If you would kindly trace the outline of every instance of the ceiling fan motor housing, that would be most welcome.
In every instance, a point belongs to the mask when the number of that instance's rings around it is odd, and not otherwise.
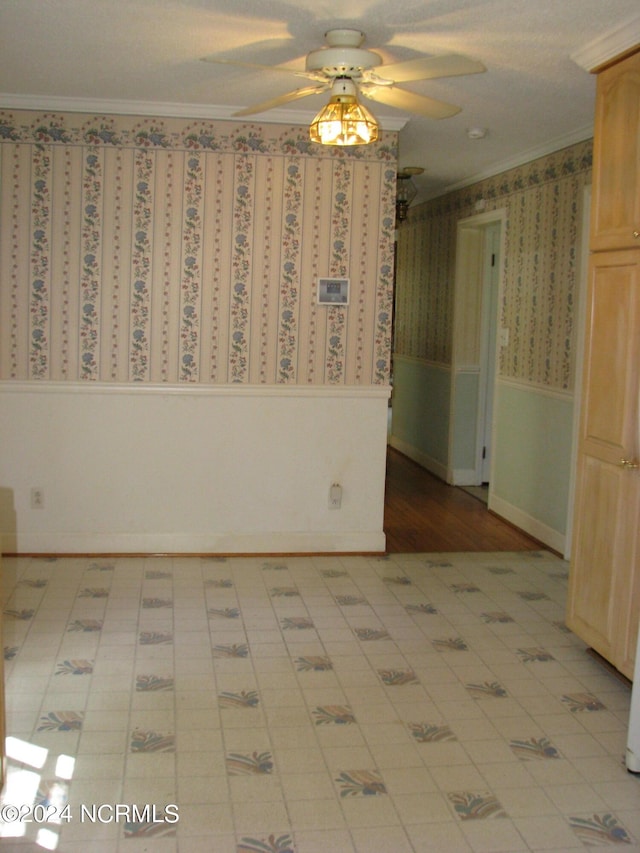
[[[375,52],[359,48],[364,39],[364,33],[357,30],[342,29],[328,31],[325,36],[329,46],[309,53],[306,60],[306,70],[311,71],[320,71],[333,78],[338,76],[353,77],[358,77],[365,71],[382,64],[382,57]]]

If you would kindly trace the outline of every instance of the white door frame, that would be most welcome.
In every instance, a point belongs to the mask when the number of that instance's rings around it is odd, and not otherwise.
[[[502,262],[501,251],[502,235],[498,223],[494,221],[483,226],[483,250],[482,309],[480,331],[480,364],[478,398],[478,421],[476,451],[476,468],[477,484],[491,481],[493,434],[493,413],[499,344],[498,324],[500,312],[499,294]],[[488,449],[489,459],[485,459],[485,453]]]
[[[482,481],[482,452],[485,442],[484,432],[486,401],[485,383],[481,382],[482,370],[486,371],[489,358],[487,336],[492,322],[496,326],[493,382],[497,373],[500,338],[498,333],[503,286],[504,246],[507,217],[506,209],[501,208],[462,219],[457,222],[452,365],[452,404],[450,421],[449,456],[454,455],[453,437],[457,428],[455,405],[455,384],[458,377],[464,373],[477,375],[478,394],[475,429],[475,451],[473,468],[457,472],[452,463],[449,467],[453,471],[449,481],[462,485],[479,485]],[[487,316],[489,310],[486,297],[485,237],[487,229],[493,225],[498,226],[498,265],[497,301],[494,318]],[[465,476],[475,482],[462,482]],[[487,414],[493,423],[492,413]],[[490,442],[493,446],[493,429]]]

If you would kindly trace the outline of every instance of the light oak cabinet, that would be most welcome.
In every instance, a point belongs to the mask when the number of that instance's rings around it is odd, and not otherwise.
[[[0,793],[6,780],[5,732],[6,734],[5,711],[4,665],[4,647],[3,636],[2,613],[2,609],[0,606],[0,641],[0,675]],[[2,580],[2,557],[1,553],[2,549],[2,541],[0,536],[0,584]]]
[[[623,248],[640,248],[640,52],[636,52],[598,74],[595,122],[593,162],[594,189],[592,201],[590,249],[596,251]]]
[[[632,676],[640,603],[640,570],[639,565],[640,477],[638,469],[632,467],[638,460],[637,414],[640,354],[640,251],[596,253],[591,260],[587,327],[589,332],[585,362],[574,532],[569,589],[567,624],[581,638],[628,677]]]
[[[640,348],[640,241],[634,234],[640,233],[640,52],[600,72],[597,89],[589,277],[585,353],[573,540],[566,624],[581,638],[627,677],[632,678],[640,611],[640,428],[639,424]]]

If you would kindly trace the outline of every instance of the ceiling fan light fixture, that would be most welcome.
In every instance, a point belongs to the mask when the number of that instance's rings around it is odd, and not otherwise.
[[[369,111],[357,101],[354,82],[348,78],[335,81],[329,103],[324,106],[311,123],[309,131],[311,141],[324,145],[347,146],[371,144],[378,139],[379,130],[377,121]]]

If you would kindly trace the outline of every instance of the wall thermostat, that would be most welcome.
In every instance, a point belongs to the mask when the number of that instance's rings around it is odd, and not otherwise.
[[[318,304],[349,305],[349,279],[345,278],[330,278],[318,278],[317,295]]]

